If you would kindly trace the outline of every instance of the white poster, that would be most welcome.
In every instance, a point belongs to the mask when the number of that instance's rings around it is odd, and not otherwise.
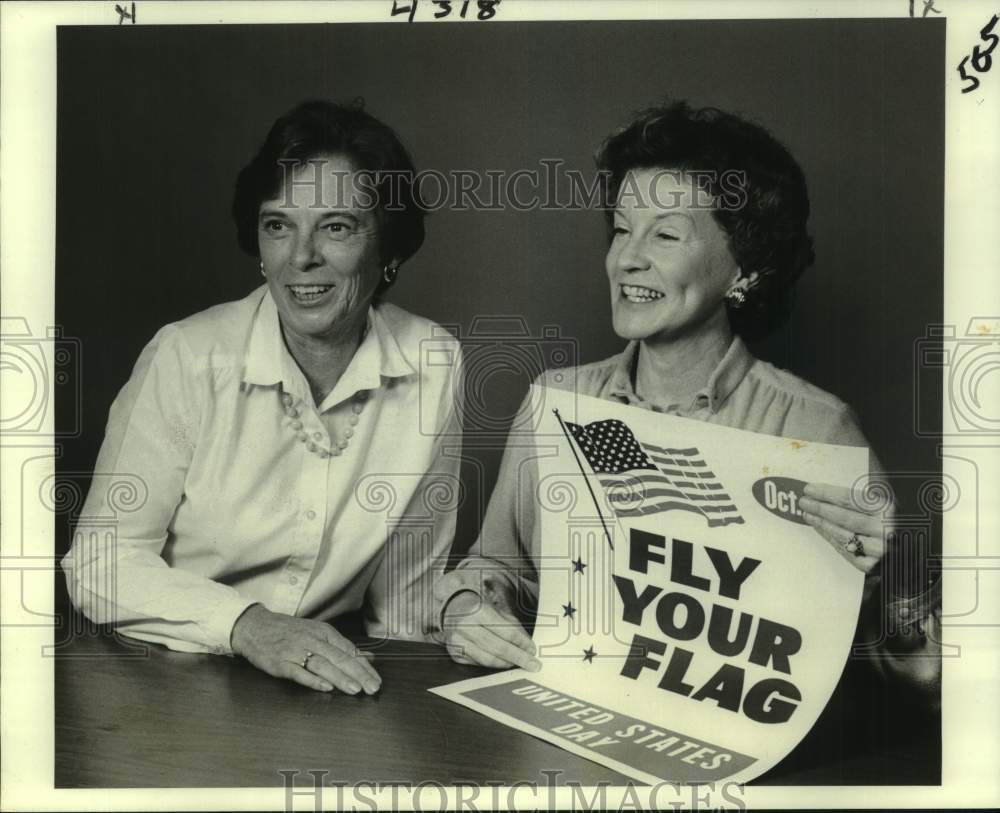
[[[797,503],[807,482],[851,486],[868,473],[868,450],[772,437],[535,387],[532,395],[544,416],[535,442],[558,447],[558,455],[539,455],[538,495],[543,517],[539,609],[534,635],[543,669],[538,673],[516,670],[434,689],[441,695],[640,780],[689,782],[747,781],[765,772],[790,752],[812,727],[838,682],[851,645],[865,577],[801,519]]]

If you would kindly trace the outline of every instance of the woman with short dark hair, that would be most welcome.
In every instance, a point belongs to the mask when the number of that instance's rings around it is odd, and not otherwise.
[[[740,429],[806,441],[855,446],[868,446],[851,409],[836,397],[751,355],[743,339],[766,336],[788,315],[794,282],[813,261],[812,241],[806,227],[810,208],[804,174],[790,153],[763,127],[713,108],[697,110],[678,102],[645,112],[605,142],[596,159],[605,183],[610,242],[605,261],[614,331],[629,343],[623,352],[609,359],[541,377],[541,385]],[[531,444],[509,442],[478,541],[467,558],[436,585],[442,638],[455,660],[497,667],[539,668],[532,641],[521,624],[531,625],[537,596],[537,564],[541,551],[536,469]],[[891,506],[860,501],[846,488],[811,482],[799,504],[806,521],[849,562],[867,575],[866,596],[873,592],[893,515]],[[889,671],[906,673],[926,687],[938,680],[928,660],[913,659]],[[527,400],[512,428],[512,435],[532,425]]]
[[[810,207],[804,174],[792,155],[763,128],[739,117],[713,108],[694,110],[683,102],[649,110],[604,143],[596,159],[605,183],[605,199],[612,202],[618,198],[626,177],[636,169],[652,169],[687,176],[688,182],[696,185],[695,194],[704,193],[702,204],[711,208],[713,218],[724,234],[745,282],[734,289],[743,295],[727,299],[727,314],[731,332],[747,340],[761,339],[782,324],[790,312],[794,283],[814,261],[812,238],[806,230]],[[614,229],[615,210],[613,205],[605,209],[609,228]]]
[[[370,635],[424,639],[429,627],[427,615],[433,575],[443,567],[454,531],[454,512],[440,489],[456,493],[457,463],[442,454],[440,438],[458,433],[453,397],[459,368],[459,345],[431,322],[377,299],[424,240],[423,213],[409,193],[414,166],[394,131],[359,107],[319,101],[303,103],[275,122],[259,152],[238,177],[232,209],[240,245],[256,262],[266,282],[242,300],[213,307],[161,329],[146,348],[113,405],[91,488],[72,549],[63,562],[73,602],[93,620],[111,624],[125,635],[184,651],[242,655],[263,671],[315,689],[375,693],[381,680],[367,658],[326,622],[360,608]],[[112,472],[139,477],[146,494],[118,518],[116,540],[97,539],[85,533],[87,518],[114,514]],[[421,363],[429,344],[437,351],[437,364]],[[419,529],[396,530],[419,514]]]
[[[380,248],[387,262],[393,260],[396,268],[419,250],[424,240],[424,211],[415,194],[414,182],[416,171],[409,155],[393,130],[365,111],[361,102],[343,106],[324,101],[309,101],[301,104],[275,122],[256,156],[238,175],[232,206],[239,247],[247,254],[259,258],[258,226],[260,206],[287,182],[289,171],[300,165],[315,169],[314,160],[320,156],[340,154],[347,157],[360,172],[363,202],[376,213],[379,221]],[[392,284],[394,277],[380,281],[380,294]],[[346,179],[330,178],[335,184]]]

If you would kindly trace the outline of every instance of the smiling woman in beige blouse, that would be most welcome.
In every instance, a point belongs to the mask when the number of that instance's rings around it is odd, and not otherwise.
[[[597,160],[607,182],[609,245],[605,261],[614,331],[628,343],[618,356],[540,378],[542,385],[725,426],[799,440],[868,447],[852,409],[836,397],[751,355],[743,339],[760,339],[781,324],[790,310],[793,284],[813,261],[812,240],[807,230],[809,203],[804,174],[791,154],[763,128],[740,117],[711,108],[697,110],[680,101],[645,113],[605,142]],[[533,642],[523,626],[532,626],[541,543],[537,499],[537,467],[531,458],[531,445],[517,442],[517,432],[530,432],[532,421],[527,403],[515,421],[481,532],[468,557],[436,584],[441,639],[457,662],[539,669]],[[828,544],[866,576],[866,618],[882,619],[880,608],[871,606],[893,520],[893,508],[825,483],[810,483],[799,505],[819,544]],[[921,634],[893,644],[910,650],[901,658],[880,638],[876,666],[903,684],[935,692],[941,672],[935,637]],[[907,623],[925,633],[937,625],[940,608],[925,605],[921,616],[908,612]],[[872,453],[871,471],[881,469]]]
[[[109,514],[108,476],[115,473],[140,477],[147,493],[141,507],[118,517],[117,539],[110,544],[80,532],[63,564],[73,602],[95,622],[112,624],[125,635],[184,651],[242,655],[263,671],[322,691],[377,692],[381,681],[369,660],[325,621],[362,608],[369,635],[424,639],[433,577],[440,572],[452,541],[455,515],[428,491],[455,488],[458,464],[443,456],[439,439],[457,430],[453,400],[459,361],[458,346],[432,323],[379,299],[424,240],[423,213],[405,180],[414,176],[410,157],[391,129],[359,108],[309,101],[276,121],[259,152],[238,178],[233,207],[240,247],[258,261],[266,283],[240,301],[222,304],[162,328],[145,348],[112,409],[83,518]],[[361,488],[373,478],[392,490],[393,516],[366,503]],[[426,534],[396,534],[395,525],[418,513]],[[438,364],[421,364],[421,347],[433,338]],[[379,171],[402,180],[386,188],[375,183]]]

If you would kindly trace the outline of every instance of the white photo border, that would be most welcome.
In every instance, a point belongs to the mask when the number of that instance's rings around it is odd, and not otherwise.
[[[944,619],[946,644],[960,648],[960,657],[944,659],[941,787],[747,787],[742,798],[749,808],[972,807],[1000,804],[1000,743],[997,683],[1000,667],[1000,505],[987,495],[1000,493],[1000,434],[947,434],[949,390],[945,382],[943,474],[963,480],[971,460],[977,473],[976,497],[944,515]],[[24,460],[53,452],[51,423],[34,439],[3,440],[1,625],[2,808],[13,810],[113,810],[286,809],[287,797],[282,788],[114,790],[53,789],[53,659],[42,657],[42,647],[52,642],[52,628],[19,625],[21,590],[30,588],[32,606],[52,606],[53,516],[40,505],[23,502],[17,489]],[[8,2],[0,6],[0,179],[0,288],[3,316],[21,318],[34,330],[55,324],[56,26],[116,24],[115,2]],[[972,319],[982,319],[981,336],[1000,334],[1000,245],[996,238],[1000,206],[1000,70],[980,76],[981,87],[965,95],[957,66],[980,40],[980,30],[1000,8],[987,0],[937,0],[936,6],[947,19],[945,95],[945,264],[944,319],[961,337]],[[502,21],[551,20],[908,17],[909,0],[801,0],[679,2],[647,0],[502,0]],[[390,0],[319,2],[138,2],[141,25],[375,22],[403,24],[389,17]],[[572,804],[568,787],[550,793],[522,787],[503,800],[531,808]],[[948,609],[966,605],[969,593],[979,596],[973,611],[951,616]],[[610,788],[605,800],[615,807],[628,793],[622,788]],[[441,800],[431,791],[416,802],[434,810]],[[691,804],[690,793],[668,800],[661,791],[659,803]],[[312,798],[293,799],[295,809],[313,809]],[[17,394],[6,386],[0,396],[8,406]],[[986,414],[1000,415],[1000,404],[980,405]],[[393,801],[388,791],[375,795],[381,807]],[[24,538],[48,543],[35,543],[26,555]],[[645,804],[641,787],[633,792]],[[395,802],[407,806],[405,794]]]

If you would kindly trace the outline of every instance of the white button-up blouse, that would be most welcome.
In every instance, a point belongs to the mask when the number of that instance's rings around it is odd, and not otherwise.
[[[305,378],[284,346],[276,306],[264,286],[240,301],[219,305],[161,329],[141,354],[130,379],[113,403],[91,487],[64,565],[72,601],[93,621],[112,624],[126,635],[185,651],[229,654],[231,628],[245,608],[258,601],[272,611],[326,620],[362,607],[369,635],[424,639],[431,625],[432,581],[442,571],[453,539],[461,441],[456,403],[461,384],[459,343],[438,325],[385,302],[370,308],[366,335],[335,388],[317,409]]]

